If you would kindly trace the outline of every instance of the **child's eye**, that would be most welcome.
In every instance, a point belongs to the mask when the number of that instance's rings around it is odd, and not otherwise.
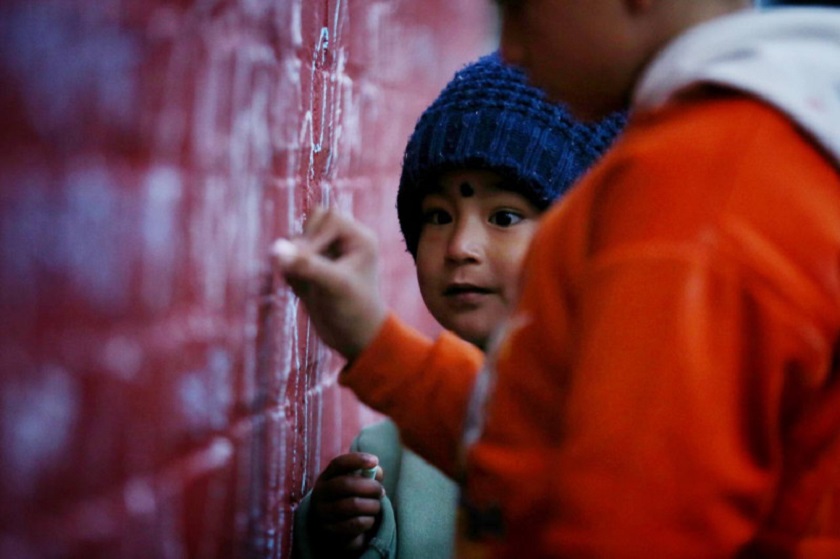
[[[509,227],[517,224],[526,218],[525,216],[518,212],[510,210],[501,210],[492,214],[489,219],[489,222],[500,227]]]
[[[423,224],[440,225],[447,224],[452,221],[451,215],[446,211],[439,209],[431,209],[424,212],[422,220]]]

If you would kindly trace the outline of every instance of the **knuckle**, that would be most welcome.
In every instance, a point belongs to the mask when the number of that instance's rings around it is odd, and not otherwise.
[[[349,518],[345,523],[347,530],[356,533],[360,533],[366,531],[372,527],[372,520],[370,517],[360,516]]]

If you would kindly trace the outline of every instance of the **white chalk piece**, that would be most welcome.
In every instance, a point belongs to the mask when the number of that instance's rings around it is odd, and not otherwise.
[[[378,468],[378,466],[374,466],[373,468],[363,469],[358,470],[358,475],[359,475],[368,479],[375,479]]]
[[[298,249],[293,243],[288,240],[283,238],[278,238],[273,244],[271,248],[271,253],[281,265],[288,265],[298,256]]]

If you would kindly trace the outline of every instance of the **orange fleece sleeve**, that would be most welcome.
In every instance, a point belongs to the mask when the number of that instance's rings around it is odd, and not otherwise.
[[[400,321],[394,314],[390,314],[374,341],[342,372],[340,383],[353,390],[364,403],[392,418],[399,428],[404,443],[452,478],[455,474],[458,454],[466,408],[476,376],[483,362],[484,354],[471,344],[446,331],[434,342]]]

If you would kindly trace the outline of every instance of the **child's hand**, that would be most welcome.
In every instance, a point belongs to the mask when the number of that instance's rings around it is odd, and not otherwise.
[[[361,224],[334,211],[316,210],[304,226],[303,234],[291,240],[279,239],[272,248],[272,262],[276,270],[283,275],[298,297],[302,300],[319,335],[325,343],[349,359],[353,359],[371,342],[385,321],[387,310],[380,297],[376,239],[372,232]]]
[[[311,495],[310,522],[316,545],[331,557],[351,557],[366,546],[369,539],[368,534],[376,525],[381,509],[380,500],[384,493],[381,482],[383,475],[381,468],[377,468],[377,458],[371,455],[362,453],[348,453],[333,459],[316,481]],[[361,471],[376,467],[376,478],[372,479],[363,475]]]

